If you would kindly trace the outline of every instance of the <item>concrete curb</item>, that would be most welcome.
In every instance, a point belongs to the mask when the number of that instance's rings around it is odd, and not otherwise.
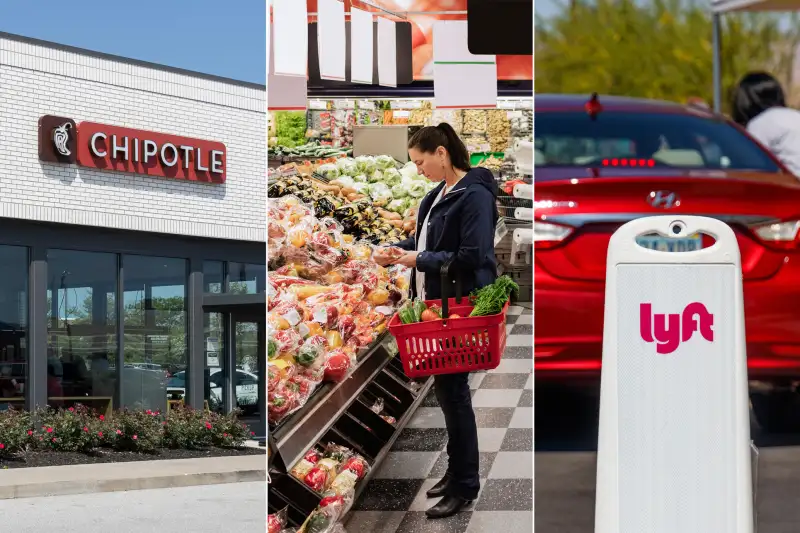
[[[173,460],[167,460],[46,467],[24,468],[0,471],[0,499],[10,499],[166,488],[246,482],[266,481],[267,460],[265,455]]]

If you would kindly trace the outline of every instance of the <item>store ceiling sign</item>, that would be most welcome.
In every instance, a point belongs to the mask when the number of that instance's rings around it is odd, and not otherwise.
[[[496,57],[492,55],[472,55],[468,48],[468,29],[466,21],[439,21],[434,24],[434,44],[433,48],[434,68],[434,95],[436,108],[495,108],[497,104],[497,70]]]
[[[320,76],[324,80],[346,81],[346,60],[347,50],[346,41],[344,4],[338,0],[318,0],[318,47]]]
[[[208,183],[225,183],[227,154],[224,143],[89,122],[76,123],[73,119],[48,115],[39,119],[39,157],[41,161],[57,163],[76,164],[84,167]]]

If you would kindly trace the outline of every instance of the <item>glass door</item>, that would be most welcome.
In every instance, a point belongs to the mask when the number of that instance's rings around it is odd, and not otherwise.
[[[259,322],[242,319],[238,319],[234,316],[231,321],[232,335],[232,350],[229,356],[232,364],[228,367],[233,369],[230,382],[233,390],[230,399],[231,407],[236,407],[242,411],[241,417],[243,422],[247,424],[256,435],[265,435],[265,430],[262,423],[265,417],[263,410],[264,403],[263,388],[259,386],[262,380],[263,371],[260,359],[265,359],[266,352],[261,333],[262,327]]]

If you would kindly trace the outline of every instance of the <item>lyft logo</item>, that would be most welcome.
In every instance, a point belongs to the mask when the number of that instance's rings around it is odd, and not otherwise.
[[[661,313],[653,315],[651,303],[640,303],[640,331],[642,339],[649,343],[657,342],[656,350],[660,354],[668,354],[674,352],[682,342],[688,341],[693,335],[695,331],[699,331],[703,338],[710,342],[714,341],[714,333],[713,329],[714,315],[708,312],[707,308],[701,302],[693,302],[686,306],[681,314],[665,314]]]

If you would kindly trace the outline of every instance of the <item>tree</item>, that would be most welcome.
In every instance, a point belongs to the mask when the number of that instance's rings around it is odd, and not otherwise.
[[[684,102],[690,97],[698,96],[711,103],[713,99],[712,66],[712,26],[707,2],[687,0],[656,0],[638,3],[633,0],[575,0],[562,5],[559,13],[547,20],[537,16],[535,38],[535,86],[538,93],[608,94],[652,98]],[[743,13],[723,16],[722,41],[723,109],[728,110],[731,90],[741,76],[753,69],[770,70],[791,89],[792,72],[800,32],[795,15],[790,26],[781,25],[779,15]]]

